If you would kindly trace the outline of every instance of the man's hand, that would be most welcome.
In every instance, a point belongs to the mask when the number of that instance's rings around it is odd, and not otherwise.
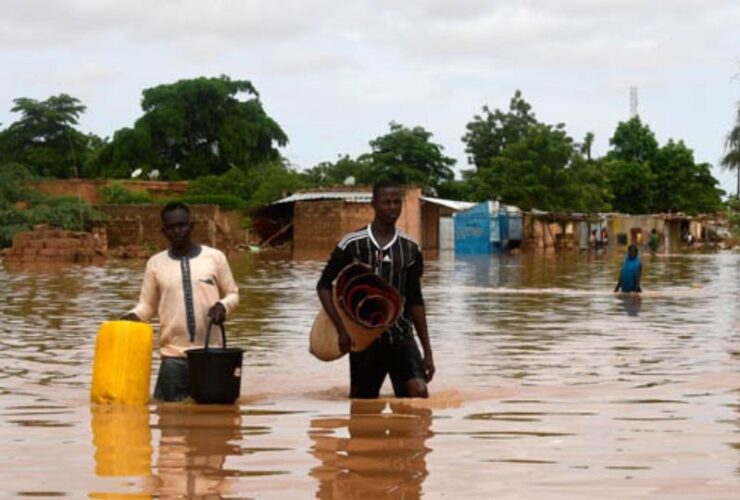
[[[222,324],[226,319],[226,308],[221,302],[217,302],[209,309],[208,316],[215,324]]]
[[[134,321],[141,321],[139,317],[134,313],[132,312],[128,312],[120,317],[121,320]]]
[[[431,354],[429,354],[424,356],[423,362],[423,366],[425,374],[425,380],[428,384],[432,380],[435,373],[435,367],[433,359]]]

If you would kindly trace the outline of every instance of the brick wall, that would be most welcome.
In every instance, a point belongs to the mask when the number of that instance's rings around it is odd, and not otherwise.
[[[106,213],[109,219],[107,224],[108,244],[110,248],[125,246],[144,246],[153,249],[163,249],[167,247],[167,241],[161,232],[160,211],[162,207],[158,205],[103,205],[99,208]],[[232,211],[224,211],[214,205],[189,205],[192,218],[195,224],[193,235],[194,241],[221,249],[227,249],[246,242],[246,232],[242,225],[242,217],[240,213]]]
[[[346,234],[368,224],[373,218],[374,212],[370,203],[351,203],[340,200],[316,200],[296,202],[293,217],[293,253],[295,258],[313,258],[326,259],[335,246],[338,240]],[[421,190],[416,188],[406,190],[401,215],[397,223],[397,227],[418,241],[421,241],[421,219],[420,202]]]
[[[103,180],[81,179],[50,179],[34,182],[33,187],[42,193],[55,196],[78,196],[94,205],[100,204],[99,189],[105,186],[114,183],[123,185],[128,190],[134,192],[148,192],[154,199],[182,195],[187,189],[188,181],[155,181],[133,180]]]
[[[107,249],[106,232],[101,228],[97,228],[92,232],[76,232],[50,228],[46,226],[38,226],[32,231],[16,233],[13,238],[13,244],[4,257],[6,261],[33,264],[48,262],[67,262],[88,263],[104,256]]]

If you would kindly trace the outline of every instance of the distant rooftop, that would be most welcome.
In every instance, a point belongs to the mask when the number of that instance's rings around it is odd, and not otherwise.
[[[273,204],[293,203],[300,201],[335,200],[341,200],[352,203],[369,203],[372,199],[372,191],[326,191],[324,192],[304,192],[296,193],[274,202]]]
[[[462,211],[467,210],[471,208],[476,205],[476,203],[436,198],[432,197],[422,196],[420,199],[426,202],[442,206],[458,211]]]

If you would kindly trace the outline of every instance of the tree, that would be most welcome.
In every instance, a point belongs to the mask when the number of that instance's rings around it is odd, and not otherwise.
[[[610,142],[612,148],[607,154],[607,169],[609,177],[609,185],[615,197],[614,205],[617,210],[628,213],[673,212],[683,211],[689,213],[710,212],[720,209],[722,191],[717,188],[718,182],[711,174],[711,167],[707,164],[696,164],[692,150],[681,141],[669,140],[664,146],[659,146],[654,134],[647,124],[643,124],[638,116],[619,123]]]
[[[648,126],[642,124],[638,115],[625,122],[620,122],[617,127],[610,141],[612,148],[608,154],[608,158],[627,161],[646,162],[652,161],[656,156],[658,149],[658,144],[654,134]]]
[[[740,200],[740,104],[738,106],[736,121],[735,125],[728,134],[725,141],[725,153],[721,160],[721,165],[726,169],[731,171],[735,170],[737,174],[737,182],[736,197]]]
[[[17,202],[28,201],[35,198],[36,194],[33,190],[29,188],[29,181],[35,178],[27,167],[21,164],[9,162],[0,165],[0,210],[6,210],[13,207]]]
[[[588,132],[585,136],[580,148],[580,152],[585,156],[588,161],[592,160],[592,150],[593,144],[595,137],[592,132]]]
[[[658,143],[653,132],[647,124],[643,124],[638,115],[625,122],[619,122],[610,140],[611,148],[605,158],[605,166],[608,178],[608,185],[614,197],[614,208],[618,211],[625,213],[650,213],[655,211],[655,189],[658,178],[654,170],[654,161],[658,153]]]
[[[624,213],[649,213],[653,211],[652,194],[652,187],[654,183],[654,176],[648,162],[629,161],[617,159],[606,159],[604,167],[607,173],[608,179],[607,184],[614,198],[613,206],[616,211]]]
[[[262,163],[279,160],[278,148],[287,144],[288,138],[281,128],[264,110],[257,91],[248,80],[231,80],[227,75],[216,78],[195,78],[157,86],[143,91],[142,108],[144,113],[130,129],[123,129],[115,134],[112,142],[106,146],[90,169],[102,175],[119,177],[128,176],[136,169],[142,169],[144,174],[156,169],[162,179],[192,179],[205,175],[220,175],[233,167],[248,170]]]
[[[442,146],[431,141],[432,134],[420,126],[409,128],[391,121],[389,133],[378,137],[370,142],[371,152],[358,158],[361,163],[369,162],[369,168],[360,173],[361,180],[373,182],[380,179],[388,178],[403,184],[415,184],[430,188],[437,194],[440,186],[454,178],[454,173],[452,169],[456,161],[444,155]]]
[[[219,176],[214,175],[204,176],[189,182],[187,196],[190,200],[196,197],[224,197],[238,198],[244,201],[247,208],[257,208],[268,204],[281,198],[285,192],[292,191],[306,186],[305,178],[282,161],[277,161],[266,162],[254,167],[248,172],[238,168],[234,168]]]
[[[566,193],[569,184],[572,180],[567,167],[574,152],[572,140],[561,127],[538,124],[529,128],[525,135],[515,142],[504,147],[499,155],[491,159],[489,167],[479,168],[478,173],[480,177],[479,189],[484,189],[478,194],[484,199],[500,198],[506,203],[516,205],[526,210],[534,208],[555,211],[572,209],[571,201]]]
[[[87,109],[79,100],[66,94],[59,94],[43,101],[27,98],[16,98],[10,111],[20,114],[20,118],[0,133],[0,156],[4,161],[15,162],[28,166],[32,173],[44,177],[70,178],[79,176],[81,166],[86,160],[88,156],[100,142],[99,138],[79,132],[75,127],[80,116]]]
[[[347,155],[343,155],[335,162],[322,162],[311,168],[303,172],[302,176],[307,183],[311,185],[340,185],[345,183],[348,179],[353,178],[356,183],[369,183],[372,176],[370,170],[370,161],[366,156],[361,159],[354,159]]]
[[[467,127],[468,131],[463,139],[475,169],[463,172],[463,184],[471,190],[469,198],[479,201],[499,198],[506,203],[517,205],[524,209],[535,208],[556,211],[566,210],[592,212],[608,208],[609,193],[606,187],[606,179],[600,165],[582,156],[573,140],[566,132],[563,124],[549,125],[538,121],[530,106],[518,90],[509,102],[509,111],[493,110],[485,106],[483,115],[475,115]],[[589,147],[594,138],[592,134],[586,137]]]
[[[521,91],[517,89],[509,104],[509,112],[504,112],[497,109],[492,112],[488,106],[483,106],[483,115],[475,115],[472,121],[466,125],[467,131],[462,140],[466,145],[466,151],[469,155],[468,162],[477,168],[488,167],[492,158],[500,155],[507,145],[514,144],[526,135],[530,127],[538,123],[535,116],[531,110],[531,105],[523,99]]]

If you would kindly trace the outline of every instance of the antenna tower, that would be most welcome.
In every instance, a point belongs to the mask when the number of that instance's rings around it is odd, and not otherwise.
[[[630,89],[630,117],[632,118],[638,116],[638,87],[632,86]]]

